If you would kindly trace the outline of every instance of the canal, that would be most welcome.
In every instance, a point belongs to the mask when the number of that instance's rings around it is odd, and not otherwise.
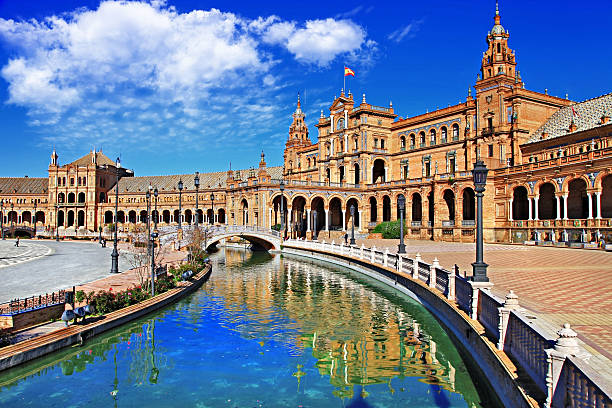
[[[434,317],[417,302],[375,281],[343,268],[301,258],[228,249],[212,254],[213,273],[201,289],[174,305],[91,340],[81,347],[71,348],[0,374],[0,406],[15,407],[139,407],[489,407],[497,405],[486,398],[488,393],[469,363]]]

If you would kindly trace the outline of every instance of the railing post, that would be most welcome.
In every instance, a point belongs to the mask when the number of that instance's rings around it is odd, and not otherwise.
[[[403,265],[403,256],[401,254],[397,254],[397,271],[400,272],[402,271]]]
[[[371,250],[371,263],[375,263],[375,257],[376,247],[374,246],[372,246],[370,250]]]
[[[432,265],[430,267],[429,280],[429,284],[427,285],[431,288],[435,288],[436,286],[437,274],[437,270],[440,266],[439,262],[437,258],[434,258]]]
[[[386,248],[383,254],[383,264],[385,267],[388,266],[388,252],[389,254],[388,248]]]
[[[560,406],[565,406],[565,386],[564,382],[559,382],[559,380],[566,357],[570,355],[577,355],[580,349],[577,340],[577,333],[572,330],[569,323],[565,323],[562,329],[557,332],[558,338],[553,349],[546,349],[548,368],[546,380],[547,392],[547,396],[544,407],[548,408]],[[557,390],[558,386],[564,388]]]
[[[360,253],[359,258],[362,259],[364,258],[364,251],[365,247],[363,243],[362,244],[360,248]]]
[[[413,279],[418,280],[419,270],[419,262],[421,262],[421,258],[420,253],[417,253],[414,261],[413,268]]]
[[[448,279],[448,290],[447,299],[451,301],[454,301],[455,299],[456,281],[455,277],[458,272],[459,268],[458,268],[457,264],[455,264],[449,274]]]
[[[507,295],[506,294],[504,305],[498,309],[499,316],[499,320],[498,331],[499,329],[497,348],[498,350],[503,351],[504,347],[508,324],[511,311],[519,308],[518,296],[511,289]]]

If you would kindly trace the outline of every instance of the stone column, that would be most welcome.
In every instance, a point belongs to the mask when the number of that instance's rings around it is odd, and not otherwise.
[[[533,212],[532,203],[532,198],[530,197],[528,197],[529,208],[528,211],[528,220],[532,220],[532,210]]]
[[[587,192],[588,202],[588,219],[593,219],[593,210],[592,201],[592,197],[590,192]]]
[[[307,209],[307,232],[310,232],[311,230],[311,210],[309,209]]]
[[[513,198],[509,199],[509,206],[508,215],[509,221],[513,221],[513,209],[512,211]]]
[[[269,210],[269,228],[271,229],[273,225],[273,210],[271,207]]]
[[[387,182],[388,180],[388,168],[389,167],[385,166],[384,178],[384,182]]]
[[[561,218],[560,197],[558,196],[556,196],[556,203],[557,213],[556,220],[560,220]]]
[[[569,323],[565,323],[562,329],[557,332],[558,338],[555,343],[554,348],[545,350],[547,355],[548,370],[546,378],[547,397],[544,406],[547,408],[565,406],[565,388],[566,386],[564,381],[559,381],[565,360],[569,356],[575,356],[579,354],[580,348],[577,342],[577,333],[572,330]]]
[[[566,193],[564,196],[563,194],[564,208],[564,214],[563,218],[564,220],[568,220],[568,210],[567,206],[568,196]]]
[[[287,224],[287,228],[290,233],[293,229],[293,216],[292,207],[288,207],[287,210],[288,214],[287,218],[288,218]]]
[[[346,231],[346,210],[344,209],[342,209],[342,230],[345,231]]]
[[[595,191],[596,197],[596,202],[597,208],[596,217],[597,219],[601,219],[602,218],[601,213],[601,196],[602,192],[600,191],[596,192]]]
[[[538,212],[539,208],[537,207],[539,207],[538,202],[539,204],[539,195],[535,195],[534,198],[534,214],[535,212],[534,220],[538,220],[539,218]]]
[[[362,214],[362,210],[358,210],[359,218],[359,225],[358,230],[361,231],[365,230],[364,226],[365,226]]]
[[[498,308],[499,318],[499,323],[498,327],[499,333],[497,348],[498,350],[503,351],[504,347],[508,324],[510,316],[511,311],[519,308],[518,297],[512,290],[510,290],[502,307]]]

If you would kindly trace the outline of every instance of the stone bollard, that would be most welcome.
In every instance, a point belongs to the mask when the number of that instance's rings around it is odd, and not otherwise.
[[[375,261],[375,257],[376,247],[374,246],[372,247],[371,248],[371,262],[374,263]]]
[[[413,279],[418,280],[419,276],[419,262],[421,262],[421,257],[419,253],[417,253],[415,257],[414,263],[413,266]]]
[[[448,278],[448,290],[447,299],[451,301],[455,300],[456,277],[456,273],[458,273],[458,266],[455,264],[453,268],[450,272]]]
[[[362,244],[360,248],[360,251],[359,258],[362,259],[364,258],[364,251],[365,247],[363,243]]]
[[[401,254],[397,254],[397,268],[396,268],[398,272],[402,272],[403,266],[403,257]]]
[[[383,264],[385,267],[388,266],[388,255],[389,253],[388,248],[386,248],[383,254]]]
[[[431,288],[435,288],[436,287],[437,273],[437,268],[441,268],[439,262],[437,258],[434,258],[432,265],[430,267],[430,273],[428,286]]]
[[[565,406],[565,395],[566,393],[564,389],[557,389],[557,387],[561,387],[565,388],[565,381],[559,381],[565,360],[569,356],[575,356],[581,351],[577,341],[577,333],[571,328],[569,323],[565,323],[562,329],[557,332],[558,338],[553,349],[546,349],[547,356],[548,370],[546,379],[547,393],[547,397],[544,406],[547,408]]]
[[[518,296],[511,289],[507,295],[506,294],[504,305],[498,309],[499,317],[499,323],[498,328],[499,332],[498,337],[497,349],[503,351],[504,347],[508,324],[511,311],[519,308]]]

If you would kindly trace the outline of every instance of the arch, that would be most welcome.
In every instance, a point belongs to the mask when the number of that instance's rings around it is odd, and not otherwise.
[[[391,219],[391,200],[389,196],[385,195],[383,197],[383,222],[392,220]]]
[[[385,170],[386,164],[384,160],[380,159],[376,159],[372,167],[372,183],[386,182],[385,181]]]
[[[184,222],[188,224],[191,224],[193,220],[193,215],[191,210],[190,209],[186,209],[188,210],[185,210],[184,218]]]
[[[39,222],[43,224],[44,226],[45,222],[45,212],[43,211],[37,211],[35,215],[35,222],[37,223]]]
[[[609,174],[602,179],[601,186],[602,190],[601,199],[601,216],[605,218],[612,218],[612,174]]]
[[[69,210],[67,214],[67,226],[70,227],[74,226],[75,222],[75,214],[73,210]]]
[[[436,145],[437,143],[437,141],[436,136],[437,138],[436,132],[434,128],[431,128],[429,134],[430,132],[430,144],[432,145]]]
[[[242,199],[240,204],[241,210],[242,225],[248,225],[248,220],[249,216],[248,211],[248,202],[246,199]],[[285,206],[284,209],[285,214],[287,210],[286,203],[286,199],[287,198],[283,197],[283,202]],[[280,203],[280,199],[279,197],[279,201]]]
[[[56,222],[58,227],[64,227],[65,225],[65,214],[63,210],[59,210],[56,217]]]
[[[443,194],[443,200],[445,201],[447,208],[448,220],[450,221],[454,221],[455,219],[455,196],[454,192],[450,189],[446,189]]]
[[[403,135],[401,135],[400,140],[400,148],[401,150],[405,150],[406,148],[406,137]]]
[[[517,186],[513,191],[513,195],[512,212],[514,220],[527,220],[529,215],[529,205],[528,194],[527,189],[523,186]]]
[[[125,212],[123,210],[119,210],[117,213],[117,221],[120,223],[125,223],[126,219],[125,216]]]
[[[311,199],[311,203],[312,227],[315,237],[321,229],[322,231],[325,227],[325,213],[324,198],[316,196]]]
[[[360,168],[359,164],[355,163],[353,167],[354,169],[354,184],[356,185],[360,184]]]
[[[354,207],[355,229],[356,228],[360,227],[359,206],[359,202],[356,198],[352,197],[347,200],[346,207],[346,223],[345,228],[348,230],[352,225],[351,206],[355,206]]]
[[[104,213],[104,224],[112,224],[113,222],[113,215],[112,211],[109,210]]]
[[[426,143],[426,136],[424,131],[420,131],[419,134],[419,139],[420,147],[424,147]]]
[[[335,197],[330,200],[329,205],[329,230],[343,230],[342,219],[342,202],[340,198]]]
[[[204,220],[204,214],[202,209],[197,209],[194,215],[194,217],[196,217],[198,225],[199,224],[203,224]]]
[[[462,197],[462,216],[463,220],[471,220],[475,221],[475,212],[476,208],[475,191],[470,187],[468,187],[463,190]]]
[[[167,224],[171,223],[170,222],[171,214],[170,215],[170,210],[163,210],[162,213],[162,221]]]
[[[421,194],[417,193],[413,193],[411,199],[411,212],[412,214],[411,219],[412,221],[421,222],[422,220],[422,201]]]
[[[64,203],[65,201],[65,194],[63,192],[59,192],[61,193],[58,193],[57,200],[58,203]]]
[[[456,123],[452,125],[452,136],[453,140],[458,140],[459,138],[459,125]]]
[[[282,206],[283,214],[281,218],[281,195],[277,193],[274,197],[272,201],[273,215],[273,226],[278,226],[279,229],[283,220],[284,220],[286,226],[287,217],[288,213],[288,202],[286,194],[283,194],[282,199]],[[243,203],[247,203],[245,199],[242,199]],[[244,215],[244,208],[243,213]]]
[[[140,222],[142,223],[146,223],[148,218],[146,210],[141,210],[140,213]]]
[[[293,196],[292,205],[292,213],[290,218],[293,232],[295,237],[305,237],[307,225],[306,224],[306,205],[307,201],[306,198],[300,195]]]
[[[178,224],[179,217],[181,216],[178,209],[173,211],[173,216],[174,222]],[[182,218],[181,221],[182,223]]]
[[[410,140],[410,147],[412,150],[415,146],[416,144],[416,137],[415,133],[411,133],[409,136]]]
[[[442,143],[446,143],[448,140],[447,130],[446,126],[442,126],[440,130],[441,136],[441,141]]]
[[[208,224],[214,224],[214,213],[213,209],[208,209],[206,212],[206,220]]]
[[[375,197],[370,197],[369,201],[370,209],[370,222],[375,223],[376,223],[378,219],[377,208],[377,201]]]
[[[555,188],[553,184],[549,182],[545,182],[539,186],[538,213],[538,218],[543,220],[546,219],[555,219],[557,212],[557,205],[555,195]]]
[[[134,210],[130,210],[128,214],[128,218],[129,222],[135,224],[137,222],[136,217],[136,211]]]
[[[68,194],[68,203],[75,203],[75,193],[71,192],[69,193]]]
[[[31,212],[26,210],[27,211],[23,211],[21,215],[22,223],[32,223],[32,217]]]
[[[85,214],[84,210],[79,210],[77,214],[77,226],[79,227],[83,227],[85,224]]]
[[[78,203],[85,203],[86,197],[84,192],[80,192],[77,199]]]
[[[223,224],[227,223],[226,222],[226,218],[225,209],[221,208],[219,208],[217,212],[217,217],[218,223]]]
[[[568,218],[573,219],[586,219],[588,216],[588,207],[587,184],[583,178],[577,178],[572,180],[568,184],[568,195],[567,202]]]

